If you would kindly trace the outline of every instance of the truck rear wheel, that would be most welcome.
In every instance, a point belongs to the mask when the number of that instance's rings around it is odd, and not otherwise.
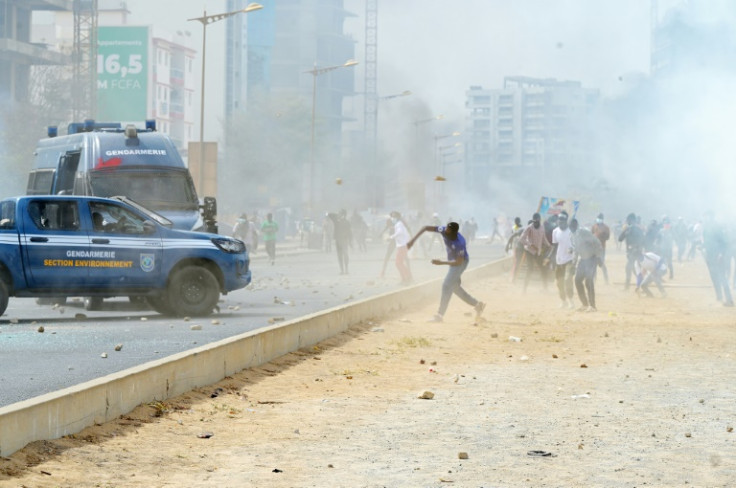
[[[7,308],[9,300],[9,294],[7,285],[4,281],[0,280],[0,316],[3,315]]]
[[[200,266],[187,266],[178,270],[172,275],[167,292],[168,300],[172,310],[176,315],[197,316],[202,316],[211,314],[216,305],[219,298],[219,284],[214,275],[207,268]]]

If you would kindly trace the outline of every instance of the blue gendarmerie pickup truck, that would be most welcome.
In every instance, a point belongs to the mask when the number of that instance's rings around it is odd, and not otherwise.
[[[124,197],[107,198],[70,196],[33,195],[0,200],[0,315],[5,312],[10,297],[53,297],[84,296],[87,310],[98,309],[104,297],[127,296],[134,300],[145,299],[155,311],[166,315],[193,316],[209,315],[215,308],[220,295],[245,287],[252,281],[248,258],[243,242],[226,236],[173,229],[169,220]]]

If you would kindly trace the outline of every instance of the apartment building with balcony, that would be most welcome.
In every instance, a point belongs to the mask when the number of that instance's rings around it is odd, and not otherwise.
[[[599,94],[597,90],[583,88],[580,82],[514,76],[505,78],[503,88],[497,89],[485,89],[480,86],[471,86],[466,93],[466,111],[465,183],[468,189],[482,194],[488,189],[492,180],[521,183],[531,178],[550,177],[558,172],[582,170],[593,161],[592,149],[591,124],[593,112],[598,102]]]

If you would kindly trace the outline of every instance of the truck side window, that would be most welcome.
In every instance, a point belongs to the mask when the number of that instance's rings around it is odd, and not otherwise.
[[[79,229],[79,215],[77,203],[72,201],[67,202],[63,201],[31,201],[28,207],[29,214],[36,227],[41,230],[55,230],[74,231]]]
[[[0,229],[15,229],[15,201],[4,201],[0,206]]]
[[[96,232],[124,233],[125,234],[139,234],[143,233],[143,225],[144,219],[136,214],[130,212],[126,209],[119,206],[100,202],[90,202],[90,208],[93,227]]]

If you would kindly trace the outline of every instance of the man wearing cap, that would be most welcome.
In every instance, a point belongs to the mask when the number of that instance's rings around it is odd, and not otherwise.
[[[606,241],[610,239],[610,229],[604,222],[604,215],[600,212],[596,219],[596,223],[592,226],[591,231],[599,240],[602,246],[602,253],[600,262],[600,266],[603,272],[604,280],[607,285],[609,282],[607,268],[605,264]]]
[[[411,249],[417,239],[426,231],[438,233],[443,239],[447,253],[447,260],[432,259],[431,263],[435,265],[446,265],[450,267],[443,282],[441,299],[438,311],[430,321],[436,322],[442,322],[451,297],[453,293],[475,308],[476,314],[476,319],[480,318],[486,304],[474,298],[461,287],[461,277],[468,265],[469,258],[464,237],[459,232],[459,223],[451,222],[444,226],[424,226],[407,244],[407,249]]]

